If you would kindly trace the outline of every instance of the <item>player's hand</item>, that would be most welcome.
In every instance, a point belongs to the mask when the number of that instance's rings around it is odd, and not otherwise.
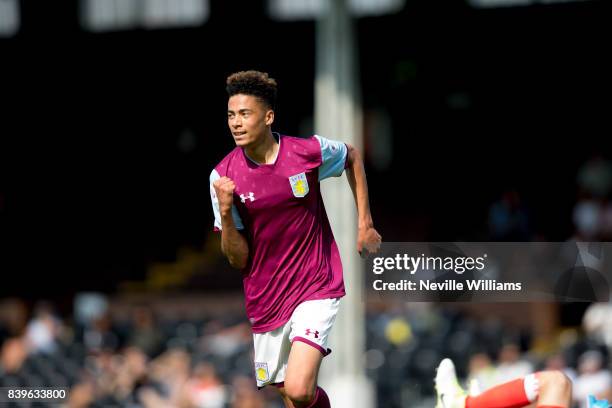
[[[358,232],[357,243],[357,249],[359,253],[362,257],[366,257],[370,253],[376,253],[380,248],[382,238],[378,232],[372,227],[366,227],[362,228],[359,228]]]
[[[233,181],[228,177],[225,176],[213,182],[213,186],[218,200],[220,211],[223,212],[231,211],[231,208],[233,204],[233,193],[235,189],[235,185]]]

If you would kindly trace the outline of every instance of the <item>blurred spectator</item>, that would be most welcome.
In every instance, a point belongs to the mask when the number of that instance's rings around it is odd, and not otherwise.
[[[513,189],[502,192],[502,197],[497,201],[492,204],[489,210],[489,218],[488,220],[491,239],[495,241],[529,241],[532,237],[528,209],[524,205],[518,191]]]
[[[7,339],[2,346],[0,353],[0,378],[4,375],[18,373],[27,357],[27,346],[25,341],[21,338],[17,337],[12,337],[14,338]]]
[[[7,338],[17,336],[21,336],[24,332],[27,325],[27,316],[28,312],[25,304],[22,300],[15,298],[4,299],[0,304],[0,344],[3,338]]]
[[[583,317],[582,325],[588,337],[596,342],[604,344],[607,346],[609,351],[612,351],[612,304],[608,303],[592,303],[587,309]]]
[[[132,328],[129,335],[127,343],[144,351],[149,357],[153,357],[161,352],[163,345],[163,336],[161,332],[157,327],[154,317],[153,312],[150,308],[143,306],[139,306],[134,309],[132,313]]]
[[[587,408],[586,399],[588,395],[593,395],[599,399],[609,399],[612,395],[612,376],[609,370],[604,369],[604,359],[601,353],[597,351],[587,351],[579,358],[579,375],[574,383],[573,394],[573,398],[580,408]]]
[[[202,408],[223,408],[227,401],[226,391],[224,385],[218,377],[212,364],[205,362],[200,362],[194,367],[193,374],[188,385],[190,400],[195,407]]]
[[[28,324],[26,330],[26,340],[31,352],[38,353],[38,352],[48,354],[55,352],[58,346],[57,339],[59,337],[61,326],[60,322],[54,314],[51,305],[45,302],[41,302],[36,306],[33,317]]]
[[[573,208],[572,219],[575,229],[575,239],[580,241],[596,241],[612,239],[612,205],[610,201],[612,190],[612,163],[599,153],[594,153],[579,169],[577,174],[578,198]]]
[[[257,391],[255,381],[251,378],[243,376],[236,376],[233,380],[232,387],[231,408],[262,408],[267,407],[260,391]]]
[[[147,381],[148,365],[148,359],[143,351],[135,347],[128,347],[123,351],[122,356],[116,368],[115,379],[115,388],[114,392],[116,396],[120,396],[124,400],[129,398],[132,392]]]
[[[586,195],[594,198],[601,199],[609,195],[612,190],[612,163],[597,151],[579,168],[577,176],[577,182],[580,194]]]
[[[86,326],[92,323],[93,320],[100,318],[106,313],[108,312],[108,300],[105,295],[97,293],[87,293],[80,293],[75,296],[74,303],[74,317],[77,323],[82,326]]]
[[[71,388],[68,398],[67,405],[66,403],[67,408],[85,408],[90,407],[94,399],[94,384],[90,381],[85,381],[75,385],[75,386]]]
[[[488,355],[483,352],[474,354],[470,358],[468,368],[468,384],[471,384],[476,381],[480,390],[485,390],[498,384],[496,376],[497,376],[496,369]]]
[[[602,217],[600,204],[598,201],[591,199],[580,199],[575,205],[573,211],[573,222],[575,229],[575,239],[579,241],[596,241],[598,238],[601,231]]]
[[[224,327],[220,321],[211,321],[206,328],[206,332],[207,336],[203,339],[202,346],[203,349],[215,355],[222,357],[228,357],[246,348],[251,348],[252,334],[248,323],[242,322],[230,327]]]
[[[172,349],[165,352],[150,363],[149,370],[151,379],[162,384],[161,391],[151,388],[147,388],[141,391],[141,398],[147,407],[167,406],[186,407],[193,407],[189,399],[188,384],[190,373],[190,356],[185,350],[179,349]]]
[[[562,354],[558,353],[550,356],[546,359],[544,370],[557,370],[562,372],[569,378],[572,383],[574,383],[577,377],[577,374],[575,370],[567,365],[566,361]]]
[[[106,349],[111,350],[116,350],[119,346],[119,339],[113,328],[110,314],[108,312],[103,315],[93,320],[90,327],[86,327],[83,334],[83,342],[87,350],[91,352],[98,352]]]
[[[534,368],[532,364],[526,360],[522,359],[519,347],[516,343],[510,343],[503,346],[499,354],[499,361],[496,378],[498,384],[499,384],[525,376],[533,372]]]

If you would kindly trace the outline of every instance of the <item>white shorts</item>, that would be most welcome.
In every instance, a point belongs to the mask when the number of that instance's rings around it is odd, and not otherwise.
[[[254,360],[255,376],[258,388],[271,384],[280,384],[284,381],[291,345],[294,341],[301,341],[319,350],[326,357],[332,350],[327,348],[328,337],[336,317],[340,302],[338,298],[306,301],[300,304],[294,311],[289,321],[282,326],[272,331],[253,334],[254,340]]]

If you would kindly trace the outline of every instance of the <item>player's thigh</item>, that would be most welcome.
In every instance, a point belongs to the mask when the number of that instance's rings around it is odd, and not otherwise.
[[[320,365],[323,357],[329,354],[328,340],[339,306],[339,299],[330,299],[304,301],[295,310],[292,315],[290,340],[292,344],[288,359],[285,381],[286,392],[293,400],[301,400],[312,396],[316,389],[316,381]]]
[[[291,346],[284,383],[286,392],[291,396],[304,396],[313,394],[316,388],[318,372],[324,355],[316,348],[303,342],[295,341]]]

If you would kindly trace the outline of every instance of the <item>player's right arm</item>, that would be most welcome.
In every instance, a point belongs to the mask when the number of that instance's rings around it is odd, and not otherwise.
[[[227,258],[231,266],[238,269],[242,269],[247,265],[249,248],[245,237],[237,230],[243,228],[242,224],[233,203],[233,194],[235,187],[234,182],[229,178],[224,176],[213,181],[211,177],[214,194],[211,192],[215,214],[215,226],[221,230],[221,247],[222,251]]]

